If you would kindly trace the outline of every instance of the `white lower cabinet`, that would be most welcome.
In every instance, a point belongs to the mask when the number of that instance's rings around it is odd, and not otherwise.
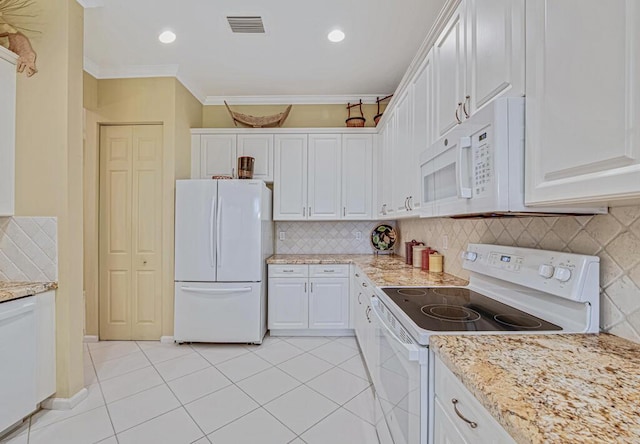
[[[0,354],[1,358],[0,371],[0,435],[9,427],[20,421],[34,411],[38,404],[55,392],[55,291],[50,291],[42,294],[0,303]]]
[[[269,265],[268,295],[268,326],[272,334],[277,334],[278,330],[299,330],[296,334],[304,334],[304,330],[312,331],[345,330],[349,328],[349,292],[348,265],[333,265],[329,266],[315,265],[293,265],[289,266],[275,265]]]
[[[375,369],[375,355],[377,352],[375,341],[375,329],[372,323],[371,303],[371,299],[375,294],[375,288],[360,270],[356,268],[353,273],[351,291],[351,309],[355,334],[368,370],[375,384],[375,378],[373,372]]]
[[[434,394],[435,398],[434,431],[434,444],[458,443],[489,444],[511,444],[516,443],[513,439],[447,367],[443,363],[436,355],[432,354],[435,359],[435,381]]]

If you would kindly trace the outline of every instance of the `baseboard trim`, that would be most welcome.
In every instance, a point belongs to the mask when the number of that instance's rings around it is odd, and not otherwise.
[[[83,388],[70,398],[58,398],[52,397],[45,400],[41,403],[41,408],[49,410],[69,410],[75,407],[82,401],[87,398],[88,394],[88,390],[85,388]]]
[[[85,335],[84,338],[84,343],[95,343],[99,342],[99,337],[96,335]]]
[[[270,336],[276,337],[279,336],[301,336],[314,337],[318,336],[331,337],[336,337],[355,336],[355,331],[352,329],[334,329],[336,330],[328,329],[327,330],[321,329],[279,329],[273,330],[272,328],[269,332]]]
[[[173,336],[161,336],[160,341],[160,343],[165,344],[173,344],[175,341]]]

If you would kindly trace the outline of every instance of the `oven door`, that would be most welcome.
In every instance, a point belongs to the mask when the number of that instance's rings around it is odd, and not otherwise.
[[[376,399],[380,404],[386,425],[395,444],[427,444],[427,372],[428,348],[415,344],[400,324],[379,299],[372,298],[372,320],[375,330],[375,345],[378,349],[378,354],[375,383]],[[379,421],[379,426],[384,425],[384,421]]]

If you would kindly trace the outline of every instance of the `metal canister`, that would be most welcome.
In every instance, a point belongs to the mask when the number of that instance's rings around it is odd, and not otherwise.
[[[237,164],[238,175],[238,179],[252,179],[254,170],[255,158],[248,156],[242,156],[238,157]]]

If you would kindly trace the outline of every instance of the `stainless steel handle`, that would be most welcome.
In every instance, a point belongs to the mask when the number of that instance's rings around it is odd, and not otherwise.
[[[181,289],[182,291],[194,293],[209,294],[213,295],[220,294],[222,295],[236,293],[244,293],[253,291],[251,287],[231,288],[208,288],[192,287],[182,286]]]
[[[407,196],[405,199],[404,206],[406,211],[409,211],[408,206],[408,204],[407,203],[409,198]]]
[[[235,178],[235,168],[232,168],[232,178]]]
[[[458,114],[460,108],[462,104],[462,102],[459,102],[457,108],[456,106],[455,117],[458,124],[461,124],[462,122]]]
[[[365,309],[365,314],[368,321],[370,323],[372,322],[370,317],[371,307],[369,306],[368,305],[366,311]]]
[[[213,197],[211,203],[210,215],[209,222],[210,225],[209,230],[210,241],[209,245],[210,261],[211,268],[215,266],[214,233],[214,225],[216,206],[216,199],[217,198]]]
[[[464,421],[473,429],[477,428],[478,424],[476,422],[468,420],[468,419],[463,416],[460,412],[457,407],[457,405],[459,401],[457,399],[453,398],[451,401],[454,407],[454,412],[455,410],[456,415]]]
[[[360,298],[362,294],[361,291],[358,295],[357,299],[359,304],[361,305],[362,303],[360,299]]]
[[[363,282],[363,283],[360,284],[364,287],[367,287],[368,285],[367,284]]]
[[[295,271],[292,269],[284,269],[286,270],[282,270],[282,272],[287,273],[292,273]]]
[[[305,282],[304,287],[304,291],[306,294],[307,290],[307,282]]]
[[[309,206],[308,209],[308,214],[310,218],[312,213],[311,210],[311,206]]]
[[[216,255],[217,267],[220,268],[222,263],[221,235],[221,216],[223,205],[222,198],[218,198],[218,206],[216,220],[217,231],[216,238]]]
[[[408,201],[408,209],[409,211],[413,211],[412,202],[413,197],[411,196],[409,196]]]
[[[343,217],[346,217],[346,207],[343,207]]]
[[[303,217],[306,217],[306,207],[303,207]]]
[[[313,292],[313,282],[311,282],[310,285],[310,292]]]
[[[333,269],[324,269],[323,272],[326,273],[333,273],[336,271]]]
[[[469,118],[470,116],[467,110],[467,103],[471,104],[470,103],[470,95],[465,96],[465,100],[463,106],[463,112],[466,118]]]

